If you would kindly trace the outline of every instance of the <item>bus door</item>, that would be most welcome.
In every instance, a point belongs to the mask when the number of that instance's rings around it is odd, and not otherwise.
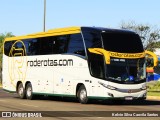
[[[100,32],[95,30],[92,30],[88,28],[83,28],[82,30],[85,44],[87,53],[88,61],[88,65],[90,73],[91,76],[95,78],[95,80],[93,78],[92,83],[92,85],[90,87],[90,95],[94,95],[99,96],[100,94],[98,90],[99,84],[95,83],[98,81],[96,79],[99,78],[97,79],[105,80],[105,76],[104,61],[105,63],[104,58],[104,56],[100,54],[90,52],[89,49],[96,48],[102,48],[102,42]]]

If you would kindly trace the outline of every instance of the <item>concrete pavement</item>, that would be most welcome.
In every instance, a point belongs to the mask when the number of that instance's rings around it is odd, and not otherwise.
[[[18,98],[17,94],[13,94],[5,92],[1,89],[0,90],[0,112],[5,111],[18,111],[22,112],[29,111],[52,111],[50,112],[52,113],[48,112],[44,114],[48,116],[52,116],[54,111],[59,113],[58,117],[54,117],[48,118],[50,117],[38,118],[36,120],[46,119],[45,120],[51,119],[64,120],[75,120],[75,119],[79,120],[83,119],[90,120],[96,120],[98,119],[102,120],[106,120],[106,117],[103,116],[99,116],[98,112],[105,111],[107,115],[110,111],[111,112],[115,113],[116,111],[121,112],[132,112],[141,111],[139,112],[149,111],[152,113],[159,111],[160,105],[160,101],[158,100],[147,100],[143,102],[131,101],[127,101],[123,104],[121,105],[117,105],[109,102],[105,102],[99,101],[88,104],[87,105],[78,103],[77,101],[69,99],[55,98],[49,98],[40,96],[40,97],[34,100],[30,100],[22,99]],[[118,120],[151,120],[149,119],[155,120],[159,120],[159,117],[113,117],[109,117],[109,119]],[[62,118],[63,115],[68,115],[68,117],[64,117]],[[86,117],[80,117],[81,115]],[[73,117],[73,116],[77,116],[78,117]],[[26,119],[28,118],[24,118],[22,119]],[[4,119],[2,118],[0,118],[0,119]],[[15,118],[10,118],[13,119]]]

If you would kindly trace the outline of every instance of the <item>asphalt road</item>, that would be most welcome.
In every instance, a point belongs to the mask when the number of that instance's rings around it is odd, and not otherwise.
[[[124,116],[124,110],[127,114],[131,112],[131,114],[136,113],[136,115],[140,113],[143,113],[143,111],[151,111],[148,113],[155,113],[152,111],[159,111],[160,114],[160,101],[158,100],[146,100],[145,102],[129,101],[128,101],[121,105],[116,105],[114,104],[110,101],[99,101],[97,102],[93,101],[89,104],[79,104],[77,100],[68,98],[57,98],[59,97],[53,98],[46,97],[41,96],[41,97],[34,100],[32,100],[20,99],[16,94],[4,92],[1,88],[0,90],[0,113],[2,114],[3,111],[17,111],[20,113],[24,115],[27,110],[28,111],[35,112],[40,112],[36,114],[43,117],[36,120],[51,120],[55,119],[66,120],[71,120],[69,119],[78,120],[84,119],[91,120],[104,120],[108,119],[119,120],[135,120],[133,119],[140,120],[160,120],[160,117],[111,117],[107,117],[103,114],[110,114],[108,115],[119,113],[119,116],[121,116],[121,111]],[[35,120],[37,118],[23,118],[25,120],[31,119]],[[22,118],[7,118],[13,120],[13,119],[17,119],[21,120]],[[6,118],[1,118],[0,119],[1,120],[6,120]],[[136,111],[140,111],[137,114]],[[54,115],[56,117],[50,117]],[[49,111],[50,112],[45,112],[45,111]]]

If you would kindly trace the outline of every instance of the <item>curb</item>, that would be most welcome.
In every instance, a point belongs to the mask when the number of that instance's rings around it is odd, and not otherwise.
[[[160,100],[160,97],[158,96],[147,96],[147,99],[156,100]]]

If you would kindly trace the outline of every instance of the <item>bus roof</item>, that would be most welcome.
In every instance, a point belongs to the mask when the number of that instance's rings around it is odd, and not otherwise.
[[[27,35],[23,36],[19,36],[7,38],[4,40],[6,41],[19,40],[33,38],[43,37],[50,36],[61,35],[75,33],[80,33],[80,27],[65,27],[67,28],[62,28],[52,29],[45,32],[41,32]]]
[[[99,27],[81,27],[84,28],[86,30],[92,29],[93,30],[99,31],[112,32],[117,32],[126,33],[130,33],[134,34],[136,33],[130,30],[124,29],[115,29],[111,28]]]
[[[5,41],[20,40],[32,38],[37,38],[41,37],[54,36],[59,35],[72,34],[79,33],[81,32],[81,28],[83,28],[87,30],[88,28],[88,30],[90,29],[99,31],[114,32],[120,32],[135,33],[133,32],[128,30],[122,29],[113,29],[109,28],[97,27],[67,27],[65,28],[58,28],[49,30],[45,32],[42,32],[31,34],[26,35],[22,36],[18,36],[7,38],[6,37]]]

